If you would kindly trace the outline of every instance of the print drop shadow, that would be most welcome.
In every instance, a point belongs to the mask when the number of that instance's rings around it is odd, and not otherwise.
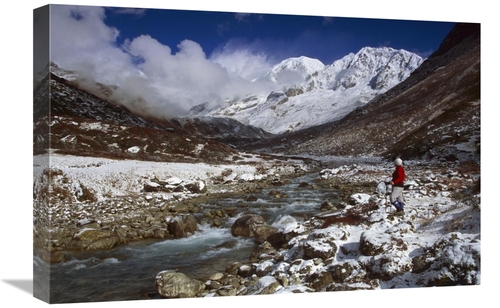
[[[20,279],[20,280],[13,279],[9,279],[7,280],[2,280],[6,283],[18,288],[19,289],[28,293],[31,295],[33,294],[33,280],[24,280]]]

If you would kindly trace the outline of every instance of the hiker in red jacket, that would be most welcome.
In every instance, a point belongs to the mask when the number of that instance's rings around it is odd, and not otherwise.
[[[390,203],[396,207],[396,214],[400,215],[404,215],[404,202],[403,195],[405,175],[405,171],[402,165],[402,159],[398,158],[393,162],[396,168],[392,175],[392,179],[390,183],[392,186],[392,191],[390,197]]]

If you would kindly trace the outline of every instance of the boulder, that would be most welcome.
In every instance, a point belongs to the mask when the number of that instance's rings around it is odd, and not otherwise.
[[[386,281],[390,280],[397,276],[411,271],[412,267],[412,260],[407,255],[407,251],[408,247],[404,240],[400,238],[394,237],[388,234],[372,230],[369,230],[362,233],[360,239],[360,252],[366,256],[370,256],[370,258],[363,258],[359,260],[359,262],[371,278]]]
[[[278,199],[283,197],[284,193],[280,192],[282,191],[277,190],[273,190],[275,189],[269,191],[268,195],[273,196]]]
[[[360,237],[360,251],[363,255],[368,256],[373,256],[381,254],[389,250],[392,246],[392,241],[390,235],[370,230],[367,230],[362,233]]]
[[[265,276],[261,278],[260,278],[254,287],[255,291],[251,293],[253,294],[273,294],[277,292],[278,290],[282,288],[282,285],[272,276]]]
[[[275,262],[273,260],[269,259],[269,260],[262,261],[259,263],[255,265],[255,274],[259,277],[263,277],[271,273],[273,270],[275,266]]]
[[[247,214],[237,219],[234,223],[231,228],[231,233],[233,236],[254,237],[255,234],[254,231],[257,226],[265,224],[264,218],[262,216],[254,214]]]
[[[365,270],[370,279],[377,279],[383,281],[388,281],[394,278],[394,277],[403,275],[411,271],[412,263],[410,258],[406,256],[406,253],[394,251],[393,252],[359,260],[359,263]]]
[[[245,200],[245,201],[250,202],[254,202],[258,200],[258,197],[254,195],[250,195],[252,196],[248,196]]]
[[[318,260],[311,260],[295,259],[291,264],[288,270],[288,273],[290,277],[298,277],[301,279],[305,279],[310,276],[317,271],[318,266],[317,265]]]
[[[278,231],[278,228],[272,226],[266,225],[256,225],[254,229],[254,233],[255,239],[258,243],[262,243],[266,241],[269,237]]]
[[[280,248],[288,246],[289,241],[301,234],[305,233],[305,229],[300,225],[298,224],[294,227],[280,228],[279,230],[268,237],[267,241],[277,248]]]
[[[212,274],[209,278],[209,280],[212,280],[217,281],[222,279],[223,277],[224,279],[224,274],[219,272],[217,273]]]
[[[320,209],[320,211],[324,212],[325,211],[329,211],[338,209],[329,201],[325,201],[321,204]]]
[[[238,291],[234,286],[230,286],[224,286],[220,288],[216,291],[216,294],[219,296],[236,296]]]
[[[345,241],[349,238],[350,234],[349,232],[342,227],[334,226],[333,227],[329,227],[325,229],[317,229],[313,231],[308,235],[308,239],[327,239],[331,241],[335,241],[337,240],[341,241]]]
[[[226,271],[227,273],[235,276],[238,275],[238,272],[240,268],[243,264],[239,262],[234,262],[226,266]]]
[[[198,230],[198,227],[196,219],[193,215],[189,214],[184,215],[180,215],[175,217],[176,218],[171,218],[167,220],[168,230],[170,234],[176,238],[187,237],[192,233]]]
[[[160,184],[155,182],[149,181],[147,181],[143,186],[143,190],[146,192],[158,192],[162,190],[163,188]]]
[[[444,286],[467,285],[475,285],[480,283],[480,263],[481,259],[480,246],[480,242],[479,238],[472,237],[458,232],[453,232],[444,236],[434,243],[434,245],[425,253],[425,261],[431,269],[433,274],[428,278],[427,286]]]
[[[333,240],[327,238],[324,239],[312,240],[308,240],[303,243],[304,254],[304,258],[307,259],[321,258],[322,260],[326,260],[329,258],[335,257],[337,249],[337,247]]]
[[[166,270],[168,271],[163,271],[157,274],[155,281],[158,293],[163,297],[168,298],[174,298],[195,297],[202,291],[205,289],[205,284],[199,281],[189,277],[182,273]]]
[[[189,210],[188,206],[186,204],[182,203],[175,203],[175,204],[169,207],[169,211],[173,213],[187,213]]]
[[[110,230],[86,229],[74,235],[72,239],[68,244],[68,249],[73,250],[104,250],[112,248],[119,243],[120,239],[118,235],[114,232]]]
[[[357,193],[352,195],[351,195],[349,199],[349,203],[350,205],[354,205],[367,204],[369,201],[371,196],[368,194],[361,193]]]
[[[308,188],[310,186],[309,183],[305,182],[301,182],[298,186],[300,188]]]
[[[354,260],[350,260],[345,262],[336,264],[330,267],[330,273],[331,271],[333,281],[337,283],[345,283],[343,282],[356,283],[361,282],[365,279],[366,273],[358,262]]]
[[[323,291],[334,282],[332,274],[328,271],[319,271],[315,273],[314,273],[305,281],[309,283],[309,284],[311,288],[317,292],[319,292]]]
[[[207,187],[204,181],[194,181],[194,182],[186,183],[184,184],[184,188],[188,190],[189,192],[194,193],[204,193],[207,191]]]
[[[179,186],[181,183],[182,185],[183,180],[177,177],[172,177],[164,181],[166,185]]]
[[[278,252],[269,242],[265,242],[254,248],[249,257],[250,261],[260,261],[258,260],[273,258]]]

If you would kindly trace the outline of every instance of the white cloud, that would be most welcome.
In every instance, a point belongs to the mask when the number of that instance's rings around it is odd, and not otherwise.
[[[231,49],[227,44],[226,47],[221,50],[212,53],[211,58],[214,62],[219,64],[230,72],[231,74],[236,75],[248,80],[252,80],[260,77],[271,69],[272,65],[268,62],[268,58],[265,54],[253,52],[249,49],[245,48]]]
[[[189,40],[182,41],[177,45],[178,52],[173,54],[172,49],[149,35],[144,35],[126,40],[122,47],[117,45],[118,30],[104,24],[105,14],[104,8],[77,6],[52,6],[51,59],[62,68],[74,70],[85,76],[105,84],[118,86],[120,91],[114,98],[134,110],[168,117],[178,115],[196,105],[209,101],[215,101],[236,96],[244,96],[255,92],[257,84],[249,81],[270,68],[265,55],[253,53],[243,49],[226,49],[208,59],[201,46],[196,42]]]

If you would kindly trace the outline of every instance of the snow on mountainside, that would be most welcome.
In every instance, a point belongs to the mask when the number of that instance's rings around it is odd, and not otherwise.
[[[264,79],[270,81],[274,83],[285,85],[293,85],[301,82],[310,75],[314,74],[316,72],[324,69],[325,65],[320,61],[316,59],[313,59],[303,56],[296,58],[291,58],[287,59],[276,65],[265,75]]]
[[[335,123],[326,123],[266,140],[258,144],[251,145],[245,150],[279,153],[286,155],[310,155],[315,157],[336,156],[382,156],[390,159],[394,157],[445,160],[468,160],[479,161],[481,142],[481,88],[480,79],[481,67],[480,24],[459,23],[452,30],[438,49],[417,68],[408,78],[354,111]],[[383,69],[371,85],[379,85],[387,71]],[[401,58],[397,61],[406,61]]]
[[[267,81],[276,85],[278,90],[272,92],[266,97],[255,95],[226,101],[212,108],[208,108],[208,104],[199,105],[191,109],[191,116],[197,116],[230,117],[246,124],[258,127],[275,134],[280,134],[340,119],[352,111],[368,102],[377,95],[385,92],[406,79],[423,61],[422,57],[404,50],[397,50],[387,47],[379,48],[365,47],[355,54],[351,53],[329,65],[325,65],[318,60],[305,57],[287,59],[278,64],[262,78]]]

